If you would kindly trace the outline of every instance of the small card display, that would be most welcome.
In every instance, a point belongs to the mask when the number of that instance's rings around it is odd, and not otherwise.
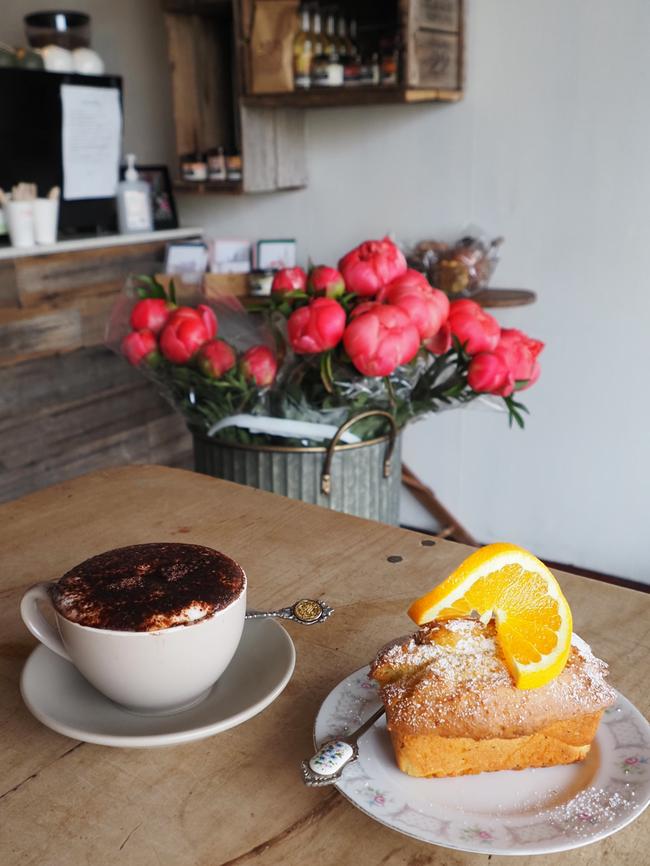
[[[204,242],[197,240],[171,243],[167,244],[165,260],[165,274],[202,274],[206,271],[208,259],[208,251]]]
[[[251,243],[249,239],[231,238],[213,240],[210,257],[210,271],[214,273],[231,274],[249,273],[251,269]]]
[[[257,241],[256,260],[256,266],[258,270],[279,270],[283,268],[291,268],[296,266],[296,243],[295,239],[270,239]]]

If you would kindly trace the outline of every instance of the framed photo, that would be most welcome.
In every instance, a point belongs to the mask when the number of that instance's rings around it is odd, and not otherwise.
[[[178,217],[168,169],[165,165],[135,165],[140,179],[149,182],[151,189],[153,222],[155,230],[178,228]],[[120,176],[123,180],[126,168],[124,165],[120,170]]]
[[[212,242],[210,253],[210,269],[211,273],[230,274],[236,274],[249,273],[251,269],[251,240],[240,238],[217,238]]]
[[[180,241],[167,244],[165,260],[165,274],[201,275],[206,271],[208,260],[208,250],[206,244],[202,241]]]
[[[278,270],[284,268],[296,267],[296,243],[295,239],[264,239],[257,242],[256,251],[256,267],[261,270]]]

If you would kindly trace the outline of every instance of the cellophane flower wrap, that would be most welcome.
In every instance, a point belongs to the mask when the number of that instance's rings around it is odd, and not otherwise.
[[[466,405],[484,394],[502,401],[511,421],[522,427],[525,408],[514,396],[540,378],[539,356],[544,344],[515,329],[502,330],[496,319],[472,300],[451,301],[420,272],[408,268],[403,254],[390,239],[367,241],[344,255],[337,265],[318,265],[307,273],[300,268],[276,273],[270,298],[245,304],[231,295],[207,298],[199,289],[194,296],[178,298],[173,280],[160,281],[150,276],[132,277],[112,313],[107,332],[107,344],[152,380],[184,417],[191,429],[206,433],[230,417],[241,414],[340,425],[360,413],[375,409],[391,412],[399,428],[419,417],[449,407]],[[236,427],[218,430],[218,438],[243,442],[272,440]],[[355,425],[355,431],[363,440],[379,434],[383,420],[371,416]]]

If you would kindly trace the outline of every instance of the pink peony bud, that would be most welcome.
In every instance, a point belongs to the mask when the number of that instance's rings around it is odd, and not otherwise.
[[[196,309],[205,327],[210,339],[216,337],[218,330],[218,320],[212,308],[204,304],[199,304]]]
[[[339,343],[345,329],[346,315],[344,309],[336,300],[329,298],[316,298],[307,306],[300,307],[292,313],[287,322],[288,336],[289,343],[294,351],[299,354],[310,354],[322,352],[333,348]]]
[[[131,327],[136,331],[146,329],[158,335],[166,323],[171,313],[175,309],[175,305],[163,299],[157,298],[149,298],[141,300],[135,304],[131,312],[130,321]]]
[[[470,362],[468,370],[468,384],[475,391],[479,393],[487,393],[505,397],[513,393],[515,384],[513,376],[506,363],[498,354],[491,352],[482,352],[475,355]]]
[[[538,379],[541,371],[537,358],[544,347],[544,343],[529,337],[518,329],[503,329],[501,333],[500,340],[494,352],[503,360],[510,371],[515,381],[521,382],[525,380],[525,384],[518,386],[518,390],[524,390],[532,386]]]
[[[347,290],[363,296],[372,296],[407,270],[407,265],[404,256],[397,246],[386,237],[382,240],[366,241],[345,255],[339,262],[339,269],[344,279]]]
[[[382,293],[383,298],[387,303],[397,306],[406,313],[418,330],[421,340],[426,340],[436,335],[447,319],[450,305],[447,296],[439,290],[431,287],[422,274],[412,270],[407,270],[405,274],[393,281]]]
[[[476,302],[469,300],[460,300],[450,303],[449,322],[452,335],[456,337],[471,356],[480,352],[491,352],[496,348],[500,335],[500,327],[497,321],[489,314],[484,311]]]
[[[408,289],[413,292],[422,291],[430,291],[432,288],[425,275],[418,271],[409,268],[389,284],[382,288],[376,297],[380,300],[385,301],[389,290],[399,288],[403,290]]]
[[[273,352],[267,347],[263,345],[253,347],[246,351],[241,360],[240,365],[241,370],[244,376],[247,380],[252,381],[259,387],[266,387],[272,384],[275,378],[277,370],[277,361]]]
[[[403,311],[391,305],[379,304],[354,318],[345,330],[343,341],[345,349],[355,367],[365,376],[386,376],[393,372],[397,366],[407,363],[413,359],[417,353],[420,345],[420,339],[417,329]]]
[[[304,270],[298,266],[293,268],[285,268],[278,271],[274,276],[272,284],[272,292],[284,293],[298,290],[305,291],[307,284],[307,276]]]
[[[158,355],[156,338],[153,332],[147,329],[140,329],[142,330],[133,331],[126,335],[121,342],[121,351],[132,365],[136,366],[140,365],[143,361],[150,362]]]
[[[378,300],[369,300],[358,303],[352,308],[349,315],[351,320],[352,320],[365,313],[380,306],[384,306]]]
[[[325,265],[321,265],[312,269],[309,275],[308,282],[308,286],[311,291],[316,294],[323,294],[328,297],[337,298],[341,297],[345,292],[345,284],[342,274],[336,269]]]
[[[438,355],[444,354],[450,350],[452,346],[452,338],[450,326],[448,321],[443,323],[437,334],[424,342],[424,346],[431,354]]]
[[[209,338],[209,333],[200,314],[192,308],[182,307],[173,313],[163,330],[160,337],[160,349],[165,358],[175,364],[185,364],[192,359],[198,350]]]
[[[202,373],[209,378],[219,379],[236,364],[236,358],[233,350],[224,340],[211,340],[203,344],[199,350],[196,358],[198,366]]]

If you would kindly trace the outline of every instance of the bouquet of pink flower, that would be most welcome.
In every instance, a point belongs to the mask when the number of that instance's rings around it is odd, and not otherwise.
[[[400,249],[388,239],[365,242],[342,257],[337,268],[323,265],[312,268],[309,274],[297,267],[275,273],[270,301],[245,308],[231,297],[220,302],[177,305],[172,282],[168,292],[152,277],[138,278],[137,299],[129,312],[129,333],[118,334],[121,353],[153,378],[194,429],[209,431],[229,416],[245,414],[340,424],[365,409],[389,410],[400,427],[417,417],[444,407],[467,403],[483,394],[503,399],[511,421],[523,426],[523,407],[514,394],[531,386],[540,376],[538,357],[544,344],[515,329],[503,330],[495,319],[472,300],[450,301],[444,293],[431,286],[423,274],[409,268]],[[359,434],[363,439],[377,434],[377,419],[369,419]],[[242,329],[232,326],[237,316],[255,327]],[[110,334],[115,342],[115,315]]]

